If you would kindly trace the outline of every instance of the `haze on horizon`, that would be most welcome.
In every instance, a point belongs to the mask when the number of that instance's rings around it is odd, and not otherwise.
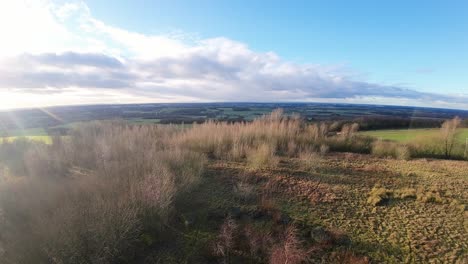
[[[38,0],[34,1],[2,1],[0,11],[0,32],[2,39],[0,50],[0,109],[49,106],[56,105],[177,102],[325,102],[405,105],[468,109],[468,16],[468,1],[393,1],[389,3],[377,3],[373,1],[293,1],[286,4],[282,1],[179,1],[155,1],[148,5],[145,1],[66,1]]]

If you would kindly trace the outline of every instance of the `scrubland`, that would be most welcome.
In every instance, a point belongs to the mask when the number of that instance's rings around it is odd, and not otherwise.
[[[438,135],[430,140],[420,139],[407,143],[382,141],[357,134],[358,124],[341,124],[339,129],[328,123],[306,123],[298,116],[286,116],[279,110],[248,123],[225,123],[212,121],[187,127],[113,122],[94,122],[77,127],[66,137],[53,137],[50,145],[23,139],[5,142],[0,145],[0,263],[413,263],[432,262],[467,263],[467,210],[468,164],[460,143],[453,139],[457,131],[457,119],[447,121]],[[460,160],[445,160],[432,158],[451,158]]]

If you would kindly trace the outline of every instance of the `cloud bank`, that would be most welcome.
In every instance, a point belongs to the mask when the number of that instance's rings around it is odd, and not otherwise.
[[[348,71],[335,65],[298,64],[283,59],[272,52],[257,52],[250,49],[246,44],[226,38],[194,39],[189,36],[169,34],[161,35],[146,35],[111,26],[94,18],[86,5],[82,1],[60,5],[46,1],[25,7],[14,3],[0,11],[0,30],[7,32],[5,47],[0,56],[0,94],[18,94],[19,101],[25,94],[36,95],[39,105],[60,104],[60,98],[65,98],[61,104],[76,103],[148,102],[260,101],[317,101],[404,104],[451,107],[468,109],[468,97],[464,95],[455,96],[426,93],[398,86],[373,83],[357,79]],[[13,31],[1,20],[8,20],[8,24],[19,24],[18,30]],[[28,17],[5,15],[17,12],[23,14],[26,9]]]

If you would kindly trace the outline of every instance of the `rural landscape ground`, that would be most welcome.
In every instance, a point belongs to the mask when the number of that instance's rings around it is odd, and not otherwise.
[[[0,263],[390,263],[467,263],[468,231],[467,213],[468,165],[465,145],[468,134],[465,110],[414,109],[411,115],[397,107],[382,107],[369,114],[371,107],[342,105],[311,109],[293,104],[293,108],[272,112],[274,105],[242,105],[243,108],[204,106],[202,110],[191,107],[163,111],[179,113],[165,117],[180,120],[203,118],[192,123],[161,124],[163,107],[153,115],[149,110],[144,117],[124,117],[108,118],[108,114],[84,108],[62,114],[56,109],[42,109],[35,116],[20,112],[2,112],[3,137],[0,142]],[[332,110],[340,115],[335,118],[303,114]],[[218,112],[213,119],[191,114],[206,110]],[[245,113],[241,120],[225,120],[225,113],[239,113]]]

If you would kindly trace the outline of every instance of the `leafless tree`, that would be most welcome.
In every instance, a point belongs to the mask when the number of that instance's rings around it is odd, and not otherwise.
[[[444,145],[444,152],[446,157],[449,157],[451,154],[455,140],[456,131],[461,122],[461,120],[458,116],[450,120],[446,120],[442,125],[441,130],[441,135],[443,139]]]

